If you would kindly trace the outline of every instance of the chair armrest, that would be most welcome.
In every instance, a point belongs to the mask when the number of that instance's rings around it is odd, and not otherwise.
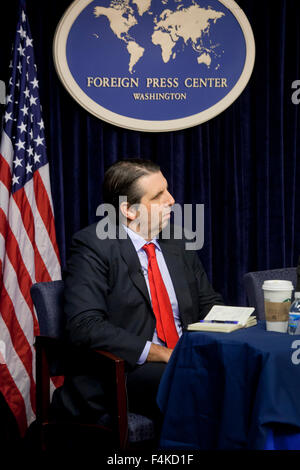
[[[36,359],[36,381],[37,421],[40,424],[48,420],[49,415],[50,393],[50,376],[59,374],[51,374],[51,368],[49,364],[49,358],[61,360],[68,357],[73,359],[71,365],[66,361],[68,364],[65,371],[66,375],[70,372],[76,373],[79,367],[79,373],[84,373],[88,368],[91,362],[95,367],[95,362],[100,365],[103,375],[107,376],[112,384],[115,404],[112,417],[113,423],[113,429],[119,442],[120,448],[125,448],[128,438],[127,392],[126,388],[125,371],[125,361],[110,352],[99,350],[93,350],[89,351],[67,344],[62,339],[41,335],[35,337]],[[81,361],[83,357],[90,357],[94,360]]]
[[[124,360],[114,354],[107,351],[101,350],[94,350],[94,352],[101,355],[105,358],[106,358],[110,361],[119,362],[124,362]]]

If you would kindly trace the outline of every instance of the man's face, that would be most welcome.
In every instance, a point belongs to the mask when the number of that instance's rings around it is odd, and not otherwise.
[[[174,199],[168,190],[168,185],[166,180],[160,171],[155,173],[141,177],[138,182],[143,195],[140,201],[138,216],[140,223],[140,233],[145,239],[150,240],[162,230],[167,224],[170,218],[171,206],[175,203]]]

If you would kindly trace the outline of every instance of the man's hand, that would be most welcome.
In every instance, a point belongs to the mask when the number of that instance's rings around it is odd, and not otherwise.
[[[167,363],[169,360],[173,351],[174,350],[163,346],[152,343],[146,360],[148,362],[163,362]]]

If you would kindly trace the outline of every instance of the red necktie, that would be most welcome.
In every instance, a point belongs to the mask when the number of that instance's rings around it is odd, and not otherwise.
[[[160,272],[157,261],[155,251],[155,243],[144,244],[143,248],[147,255],[148,259],[148,276],[153,310],[156,318],[156,328],[159,339],[166,343],[169,348],[173,349],[175,346],[179,338],[176,328],[172,309],[169,297]]]

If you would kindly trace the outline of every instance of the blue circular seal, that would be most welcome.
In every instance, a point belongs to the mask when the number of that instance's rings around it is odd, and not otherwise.
[[[209,120],[227,108],[240,94],[247,84],[253,69],[255,54],[255,44],[251,27],[245,15],[238,5],[232,0],[76,0],[71,5],[59,23],[54,40],[54,59],[58,74],[70,94],[87,110],[98,117],[113,124],[130,129],[145,131],[170,131],[190,127]]]

